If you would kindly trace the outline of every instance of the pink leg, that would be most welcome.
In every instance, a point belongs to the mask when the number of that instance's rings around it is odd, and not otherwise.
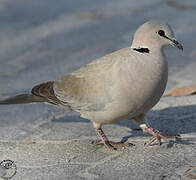
[[[160,146],[162,143],[161,144],[161,139],[169,139],[178,138],[181,136],[179,135],[167,135],[162,133],[157,130],[152,128],[147,125],[143,126],[142,127],[143,131],[147,132],[153,135],[153,137],[149,140],[150,141],[144,144],[146,145],[150,145],[155,141],[157,140]]]
[[[115,149],[115,146],[122,147],[127,147],[131,144],[123,142],[113,142],[108,140],[103,131],[101,128],[98,128],[97,130],[98,134],[101,138],[103,140],[99,140],[94,143],[99,144],[104,144],[108,149],[113,150]]]

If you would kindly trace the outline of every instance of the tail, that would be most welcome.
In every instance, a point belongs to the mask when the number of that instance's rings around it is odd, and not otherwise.
[[[8,98],[4,100],[0,101],[0,105],[17,104],[25,104],[37,102],[45,102],[57,105],[62,104],[60,100],[56,97],[53,90],[53,86],[54,82],[52,81],[48,81],[50,82],[43,83],[36,86],[31,90],[31,94],[23,94]]]
[[[16,104],[25,104],[37,102],[45,102],[45,100],[43,98],[36,96],[32,94],[23,94],[19,95],[5,99],[5,100],[0,101],[0,105]]]

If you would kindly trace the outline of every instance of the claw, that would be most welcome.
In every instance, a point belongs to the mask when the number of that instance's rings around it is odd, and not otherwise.
[[[143,129],[144,131],[149,133],[153,135],[153,137],[149,140],[150,141],[144,144],[145,146],[150,145],[155,141],[159,141],[158,142],[161,147],[162,144],[161,139],[171,139],[175,138],[176,139],[180,138],[180,137],[179,133],[178,135],[167,135],[162,133],[157,130],[150,127],[146,125],[147,126]]]
[[[108,149],[112,150],[116,150],[116,147],[123,147],[123,148],[131,146],[129,145],[133,145],[135,144],[124,142],[117,142],[109,141],[105,135],[102,129],[100,128],[97,129],[98,134],[102,139],[103,140],[98,140],[94,142],[94,143],[98,145],[100,144],[104,144]]]
[[[118,142],[108,141],[109,144],[114,147],[123,147],[136,146],[134,144],[126,142]],[[94,140],[94,144],[98,145],[102,144],[106,144],[101,140],[96,140],[95,142]]]

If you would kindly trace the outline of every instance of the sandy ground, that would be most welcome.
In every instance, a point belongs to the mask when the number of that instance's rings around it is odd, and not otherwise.
[[[0,0],[0,99],[20,93],[28,92],[30,88],[38,83],[49,80],[53,80],[74,70],[98,57],[130,45],[133,33],[139,25],[150,19],[159,19],[167,22],[173,27],[177,38],[184,46],[183,53],[171,47],[166,49],[169,65],[169,80],[167,90],[173,88],[196,83],[196,4],[195,0],[139,0],[104,0],[100,1],[90,0],[77,1],[61,0],[28,0]],[[94,179],[98,180],[119,179],[128,180],[147,179],[151,180],[190,179],[196,179],[196,96],[178,98],[168,97],[162,99],[148,114],[148,121],[151,126],[167,133],[180,133],[182,138],[176,141],[164,142],[162,146],[154,145],[150,147],[144,147],[144,143],[150,138],[149,134],[144,134],[140,131],[135,130],[136,126],[133,122],[125,120],[113,125],[104,126],[104,130],[110,139],[118,141],[123,140],[136,144],[126,149],[119,149],[115,152],[110,152],[104,147],[91,144],[91,140],[96,140],[97,136],[91,123],[87,120],[80,118],[76,113],[68,113],[61,108],[43,104],[0,106],[0,161],[8,159],[13,160],[17,167],[17,174],[11,179],[41,179],[52,180],[71,179],[75,180],[82,179]],[[2,166],[0,170],[0,176],[10,175]]]

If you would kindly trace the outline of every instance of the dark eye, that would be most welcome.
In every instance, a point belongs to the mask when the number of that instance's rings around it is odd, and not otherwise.
[[[165,36],[165,32],[163,30],[159,30],[158,33],[160,36]]]

